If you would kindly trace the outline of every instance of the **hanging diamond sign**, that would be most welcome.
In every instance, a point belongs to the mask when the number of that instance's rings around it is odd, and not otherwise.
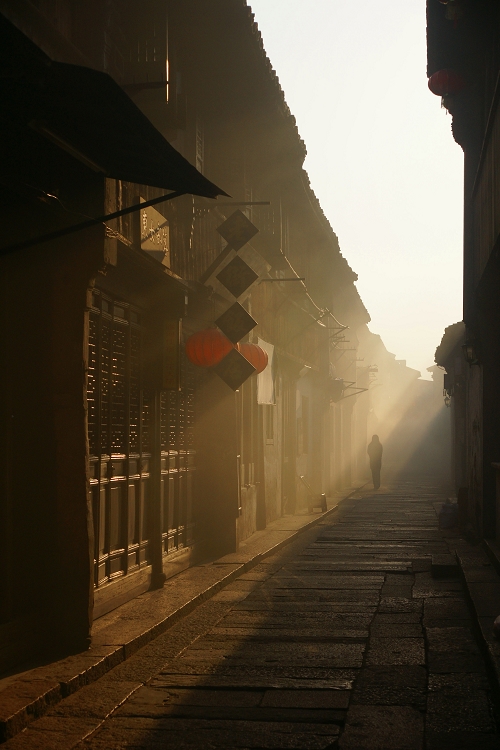
[[[241,211],[237,210],[224,222],[216,229],[219,233],[236,252],[242,247],[259,231]]]
[[[249,361],[235,349],[232,349],[227,356],[212,369],[232,390],[237,390],[242,384],[246,380],[255,372],[255,369]]]
[[[239,341],[251,330],[258,324],[239,302],[235,302],[232,306],[227,309],[215,322],[222,332],[235,344]]]
[[[235,256],[220,272],[216,277],[234,297],[238,297],[258,279],[258,274],[243,260],[239,256]]]

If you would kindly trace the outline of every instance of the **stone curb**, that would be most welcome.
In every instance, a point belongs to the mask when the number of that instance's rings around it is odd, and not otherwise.
[[[165,617],[129,639],[123,638],[119,645],[106,645],[106,637],[93,636],[90,650],[64,659],[51,665],[35,668],[9,684],[0,694],[0,743],[6,742],[24,729],[33,721],[41,717],[53,706],[86,685],[93,683],[119,664],[129,658],[141,648],[162,634],[202,603],[213,596],[237,578],[296,539],[301,534],[338,510],[339,505],[361,489],[363,486],[354,488],[337,502],[335,506],[322,513],[296,530],[292,530],[288,536],[265,550],[252,556],[243,562],[232,561],[228,558],[246,556],[232,553],[209,563],[220,567],[233,565],[234,569],[222,576]],[[177,575],[166,581],[163,591],[173,585]],[[191,571],[203,566],[192,566]]]
[[[497,690],[500,694],[500,641],[493,634],[493,622],[500,613],[500,578],[486,551],[482,547],[470,546],[462,538],[455,543],[455,554],[460,570],[460,574],[471,606],[482,648]]]

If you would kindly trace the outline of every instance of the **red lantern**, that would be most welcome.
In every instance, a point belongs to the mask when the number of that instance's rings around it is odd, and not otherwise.
[[[187,340],[185,346],[187,358],[194,364],[201,367],[210,367],[219,363],[234,347],[230,340],[216,328],[205,329],[190,336]]]
[[[461,74],[451,69],[443,69],[434,73],[428,80],[428,87],[433,94],[443,97],[450,95],[457,94],[465,88],[466,84],[465,80]]]
[[[237,348],[242,355],[254,366],[257,374],[261,373],[266,367],[268,363],[268,353],[256,344],[245,343],[243,344],[238,344]]]

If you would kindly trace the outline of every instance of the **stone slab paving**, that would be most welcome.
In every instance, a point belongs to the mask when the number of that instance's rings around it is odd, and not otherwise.
[[[4,746],[8,748],[106,750],[155,748],[267,750],[293,748],[304,750],[445,750],[500,748],[493,693],[461,579],[431,576],[432,556],[449,554],[448,542],[437,529],[436,511],[437,487],[404,485],[375,493],[361,492],[343,503],[336,519],[328,518],[236,580],[102,678],[59,703]]]
[[[339,504],[355,490],[338,491],[327,499],[327,513],[301,514],[283,517],[272,522],[264,530],[256,532],[241,544],[238,552],[208,563],[196,565],[170,578],[162,589],[147,592],[94,621],[90,650],[62,658],[53,654],[36,664],[26,664],[8,674],[0,676],[0,743],[26,728],[30,723],[44,715],[53,705],[100,678],[119,664],[132,656],[217,592],[223,590],[229,582],[238,579],[242,588],[246,581],[261,580],[255,576],[267,577],[272,568],[267,568],[265,573],[255,571],[255,566],[322,519],[335,512]],[[228,591],[221,594],[229,601],[235,596]]]

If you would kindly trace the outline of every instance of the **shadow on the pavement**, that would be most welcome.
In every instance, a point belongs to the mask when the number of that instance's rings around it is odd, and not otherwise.
[[[481,661],[472,644],[466,601],[459,581],[434,581],[430,575],[431,554],[442,552],[446,546],[439,532],[432,499],[439,495],[439,481],[420,478],[417,485],[407,478],[374,492],[366,487],[341,504],[337,518],[324,518],[318,526],[232,583],[210,600],[226,611],[217,624],[162,669],[160,673],[116,712],[110,734],[97,734],[90,745],[93,750],[103,750],[112,738],[126,737],[131,747],[165,747],[165,743],[184,748],[335,748],[340,737],[342,750],[365,750],[363,732],[376,732],[380,747],[409,750],[422,748],[424,735],[423,714],[427,708],[431,746],[435,748],[459,727],[483,749],[496,737],[488,710],[488,690]],[[474,698],[460,691],[472,678],[475,674]],[[433,694],[428,693],[428,675],[433,676]]]

